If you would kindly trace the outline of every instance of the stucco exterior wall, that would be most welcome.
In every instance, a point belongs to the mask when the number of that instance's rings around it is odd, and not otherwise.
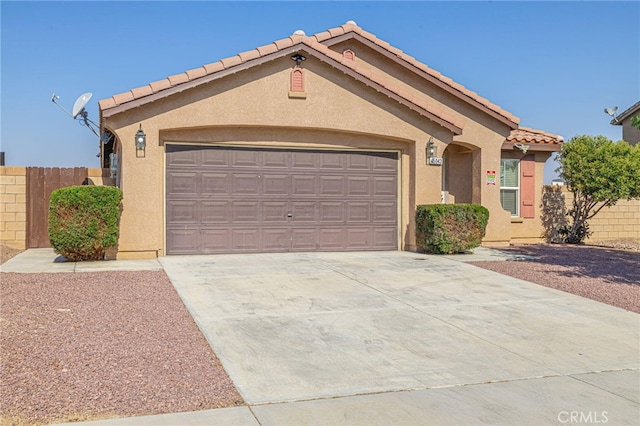
[[[356,40],[349,40],[332,46],[331,49],[339,53],[349,49],[355,52],[358,65],[362,65],[372,71],[385,73],[385,77],[396,85],[407,91],[417,91],[422,98],[426,99],[439,110],[462,124],[464,133],[443,139],[433,135],[439,153],[443,153],[449,143],[454,142],[471,147],[474,151],[463,156],[453,158],[449,166],[451,177],[449,181],[449,189],[452,194],[461,194],[456,197],[456,202],[471,202],[481,204],[488,208],[492,213],[487,229],[485,243],[496,245],[508,244],[510,229],[505,223],[509,216],[505,216],[501,207],[498,189],[481,182],[485,170],[500,170],[501,146],[511,129],[504,123],[490,116],[452,94],[448,93],[401,65],[382,56],[377,52]],[[474,171],[471,175],[475,181],[468,181],[469,170]],[[466,176],[464,180],[459,180],[462,176]]]
[[[622,121],[622,139],[628,142],[629,144],[634,145],[640,142],[640,129],[636,128],[637,127],[632,126],[631,122],[633,115],[629,117]]]
[[[290,98],[288,94],[291,62],[287,57],[267,64],[174,96],[104,119],[104,123],[119,139],[122,152],[120,183],[124,195],[118,256],[122,258],[135,257],[162,256],[165,250],[164,175],[164,146],[165,142],[238,144],[248,146],[275,146],[297,148],[366,149],[397,151],[401,152],[401,249],[414,249],[413,214],[416,204],[440,202],[441,168],[426,166],[425,148],[430,135],[437,135],[439,140],[451,140],[451,132],[347,76],[335,72],[333,68],[312,58],[305,62],[306,99]],[[147,136],[147,145],[144,158],[135,157],[134,136],[141,124]]]
[[[501,146],[512,128],[502,120],[457,97],[361,43],[352,40],[332,47],[337,53],[349,47],[356,53],[356,60],[366,68],[385,75],[394,85],[427,101],[434,109],[452,118],[464,131],[458,135],[313,56],[304,61],[305,93],[290,95],[290,73],[294,63],[287,57],[273,60],[121,112],[105,114],[101,124],[116,135],[120,167],[118,181],[124,195],[118,258],[130,258],[163,256],[165,252],[165,145],[169,143],[244,146],[394,151],[400,153],[399,180],[399,248],[415,251],[414,213],[417,205],[440,203],[443,186],[443,167],[427,165],[426,144],[432,138],[440,156],[447,150],[451,152],[446,173],[450,201],[483,204],[491,213],[484,243],[488,245],[507,245],[512,238],[525,239],[539,236],[539,205],[536,209],[536,219],[514,220],[500,205],[500,185],[489,185],[485,180],[486,170],[500,171]],[[144,156],[135,155],[134,136],[141,126],[148,137]],[[541,152],[536,155],[537,192],[541,193],[544,162],[550,154]]]

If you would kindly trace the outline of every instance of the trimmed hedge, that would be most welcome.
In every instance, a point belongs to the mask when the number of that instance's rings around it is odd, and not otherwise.
[[[122,197],[122,191],[116,187],[102,186],[72,186],[53,191],[50,198],[48,227],[50,242],[57,253],[72,261],[91,260],[104,260],[106,249],[116,246],[119,232],[120,204]]]
[[[416,212],[416,238],[418,247],[428,253],[443,254],[460,253],[480,246],[481,241],[485,234],[490,212],[483,206],[471,204],[436,204],[434,205],[418,205]]]

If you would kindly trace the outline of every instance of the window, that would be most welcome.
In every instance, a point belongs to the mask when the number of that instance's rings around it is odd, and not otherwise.
[[[502,208],[510,212],[512,216],[519,216],[519,169],[519,165],[520,161],[517,159],[501,159],[500,178],[500,196]]]

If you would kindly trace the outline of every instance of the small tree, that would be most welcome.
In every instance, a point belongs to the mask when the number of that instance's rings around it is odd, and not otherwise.
[[[603,136],[591,136],[583,135],[572,138],[569,142],[565,143],[557,158],[561,165],[557,170],[574,196],[572,207],[567,214],[569,218],[568,225],[560,231],[566,243],[581,244],[589,234],[587,221],[593,217],[604,208],[615,205],[618,200],[640,198],[640,146],[632,147],[626,142],[622,141],[615,143]]]

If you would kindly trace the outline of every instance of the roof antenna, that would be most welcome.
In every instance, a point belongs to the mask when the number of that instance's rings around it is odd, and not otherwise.
[[[88,114],[85,108],[92,96],[92,93],[88,92],[79,96],[74,103],[71,113],[56,101],[61,97],[53,93],[51,97],[51,101],[61,108],[64,112],[75,120],[78,120],[80,124],[88,128],[102,141],[103,139],[98,132],[99,125],[88,118]]]

